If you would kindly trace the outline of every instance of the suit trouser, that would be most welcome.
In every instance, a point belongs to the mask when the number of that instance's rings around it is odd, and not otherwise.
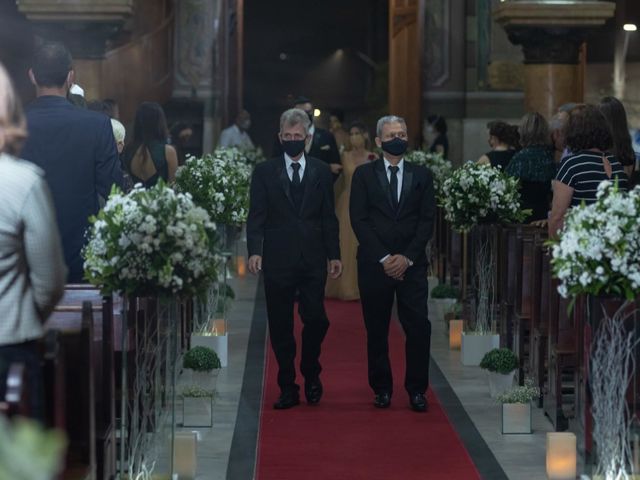
[[[409,394],[425,393],[429,382],[429,369],[431,324],[428,318],[427,304],[428,300],[428,288],[426,265],[418,265],[408,268],[402,281],[395,280],[385,274],[381,264],[358,262],[359,289],[367,335],[368,369],[369,384],[375,393],[393,392],[392,374],[388,351],[388,337],[391,314],[395,295],[398,302],[398,316],[406,336],[405,348],[406,370],[404,386]]]
[[[298,310],[303,323],[300,371],[307,381],[317,380],[321,371],[320,359],[321,345],[329,326],[324,306],[324,295],[327,272],[325,268],[312,267],[302,262],[295,267],[286,269],[270,268],[264,270],[264,281],[270,339],[272,347],[279,365],[278,384],[282,390],[298,389],[295,380],[296,373],[294,364],[296,352],[296,344],[293,327],[294,317],[293,312],[296,291],[298,294],[299,305]]]

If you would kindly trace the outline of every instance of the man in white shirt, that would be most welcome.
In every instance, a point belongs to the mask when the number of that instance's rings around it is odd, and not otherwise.
[[[235,123],[221,132],[218,144],[219,147],[229,147],[252,148],[254,147],[253,143],[247,132],[251,125],[251,115],[245,110],[241,110],[237,115]]]

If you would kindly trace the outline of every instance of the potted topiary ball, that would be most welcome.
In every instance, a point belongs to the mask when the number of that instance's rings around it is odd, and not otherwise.
[[[429,315],[432,322],[445,322],[445,313],[449,311],[456,303],[460,295],[460,291],[456,288],[450,285],[444,284],[440,284],[433,288],[430,293],[429,302]],[[445,331],[449,328],[445,326]]]
[[[193,384],[198,385],[204,388],[210,388],[221,366],[220,360],[217,354],[213,349],[202,346],[195,346],[185,353],[183,360],[183,368],[191,371],[191,379]]]
[[[488,371],[489,386],[491,397],[495,398],[499,395],[513,386],[515,375],[518,368],[518,358],[512,351],[506,348],[496,348],[486,353],[480,363],[480,367]]]
[[[533,381],[527,379],[524,386],[518,386],[508,390],[497,396],[497,400],[501,405],[501,432],[504,434],[529,434],[532,432],[531,423],[531,402],[540,398],[540,392],[538,388],[534,386]]]

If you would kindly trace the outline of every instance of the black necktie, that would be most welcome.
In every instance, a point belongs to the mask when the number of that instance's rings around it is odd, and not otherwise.
[[[296,162],[292,162],[291,166],[293,170],[292,180],[292,184],[295,188],[299,187],[301,182],[299,173],[300,165],[300,164]]]
[[[389,186],[392,204],[396,211],[398,207],[398,181],[397,174],[399,170],[399,167],[390,165],[389,167],[390,173],[390,181]]]
[[[294,205],[298,211],[302,202],[303,190],[301,185],[300,172],[299,174],[300,164],[295,162],[291,164],[293,171],[291,182],[291,192]]]

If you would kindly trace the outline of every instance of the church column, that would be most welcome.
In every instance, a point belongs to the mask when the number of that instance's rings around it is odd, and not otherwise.
[[[511,43],[522,46],[525,66],[525,111],[537,111],[549,118],[554,114],[559,106],[567,102],[583,102],[583,80],[580,67],[580,48],[591,30],[603,24],[614,15],[615,3],[602,1],[576,2],[560,2],[511,0],[501,3],[494,11],[494,19],[505,28]]]

